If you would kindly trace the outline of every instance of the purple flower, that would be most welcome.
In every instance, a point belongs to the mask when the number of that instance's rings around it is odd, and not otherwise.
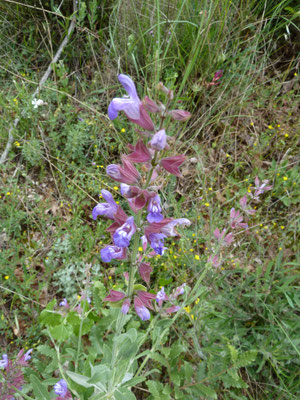
[[[138,270],[141,277],[148,285],[150,281],[150,275],[152,271],[152,266],[151,268],[150,263],[146,263],[142,262],[139,266]]]
[[[123,314],[127,314],[129,310],[130,306],[130,299],[126,298],[128,299],[125,299],[122,305],[121,311]]]
[[[164,238],[166,237],[164,234],[160,233],[152,233],[149,235],[150,245],[157,254],[162,255],[163,255],[165,249],[166,250],[168,248],[164,247]]]
[[[213,266],[217,268],[221,266],[221,262],[218,255],[211,255],[210,257],[209,255],[208,262],[212,263]]]
[[[174,305],[170,307],[165,310],[168,314],[170,314],[176,312],[180,310],[180,306],[176,306]]]
[[[150,314],[149,310],[145,307],[142,301],[136,296],[134,298],[134,306],[137,314],[143,321],[151,319],[150,318]]]
[[[107,175],[114,179],[118,180],[122,179],[122,175],[120,171],[120,166],[117,164],[111,164],[107,166],[106,171]]]
[[[132,195],[131,186],[127,184],[123,183],[121,183],[120,187],[120,191],[122,195],[126,197],[130,197]]]
[[[214,235],[215,237],[218,241],[220,244],[224,239],[224,243],[227,247],[228,246],[232,243],[234,238],[232,233],[228,233],[225,237],[226,229],[223,229],[222,233],[217,227],[214,232]]]
[[[247,197],[246,195],[244,196],[240,199],[240,205],[244,212],[245,212],[249,215],[254,215],[256,212],[256,210],[252,209],[247,206]]]
[[[129,217],[123,225],[117,229],[113,235],[114,244],[119,247],[128,247],[130,243],[130,240],[133,235],[136,231],[136,227],[134,223],[134,217]]]
[[[114,98],[109,105],[108,110],[108,115],[111,120],[117,118],[119,111],[123,111],[130,120],[145,129],[150,131],[154,130],[154,126],[142,103],[137,94],[136,88],[134,83],[131,78],[126,75],[120,74],[118,78],[120,82],[128,93],[128,96],[121,98]]]
[[[179,218],[181,219],[175,219],[171,221],[161,228],[162,233],[169,237],[169,236],[173,237],[178,235],[177,231],[175,230],[175,226],[178,225],[187,226],[191,225],[191,223],[188,219],[184,218]]]
[[[246,223],[242,223],[243,219],[243,216],[239,214],[241,213],[239,211],[235,211],[235,210],[233,207],[230,212],[230,225],[232,229],[238,228],[238,227],[246,229],[248,228],[248,224]]]
[[[255,200],[260,201],[259,198],[260,194],[261,194],[272,189],[272,186],[267,186],[269,180],[263,180],[260,184],[260,181],[258,177],[256,177],[255,180],[255,186],[254,188],[255,190],[253,194],[251,193],[248,195],[251,197]]]
[[[110,294],[103,299],[103,301],[117,302],[121,300],[125,297],[125,293],[118,291],[117,291],[110,289]]]
[[[175,300],[178,296],[184,294],[184,289],[186,285],[186,283],[183,283],[181,286],[177,287],[173,293],[170,297],[171,300]]]
[[[191,113],[187,112],[189,111],[181,110],[179,110],[175,109],[177,110],[172,110],[167,113],[175,120],[181,121],[185,121],[189,119],[191,117]]]
[[[167,139],[166,134],[164,129],[161,130],[154,134],[150,142],[151,147],[154,149],[159,151],[164,149],[166,145],[167,141]]]
[[[30,353],[31,354],[33,350],[34,349],[29,349],[24,355],[24,361],[27,361],[31,359]]]
[[[160,163],[161,166],[170,173],[178,177],[182,177],[181,173],[180,172],[179,167],[185,160],[186,159],[184,155],[178,155],[176,156],[168,157],[161,160]]]
[[[2,368],[6,369],[8,366],[8,358],[7,354],[3,354],[2,356],[2,360],[0,360],[0,368]]]
[[[70,393],[68,390],[67,382],[63,379],[62,379],[54,385],[54,390],[55,394],[60,396],[62,398],[70,398]]]
[[[121,74],[117,77],[127,92],[129,96],[122,98],[114,98],[109,105],[108,110],[108,115],[111,120],[117,118],[119,111],[124,111],[127,116],[132,119],[137,120],[140,118],[140,104],[141,102],[137,94],[136,88],[134,82],[126,75]]]
[[[107,166],[106,171],[107,175],[114,179],[114,180],[128,184],[134,184],[140,179],[140,175],[139,173],[130,160],[125,156],[123,156],[122,159],[123,166],[121,166],[117,164],[112,164]]]
[[[107,202],[108,203],[100,203],[93,208],[92,215],[92,216],[95,221],[98,215],[103,216],[110,219],[114,219],[114,214],[117,212],[118,206],[114,200],[110,192],[104,189],[101,192],[101,193],[103,197]]]
[[[168,296],[165,293],[164,288],[163,286],[159,292],[158,292],[156,296],[156,300],[160,308],[162,306],[163,302],[164,301],[168,300]]]
[[[126,249],[121,247],[113,246],[109,245],[111,246],[107,246],[100,251],[101,257],[104,262],[109,262],[113,259],[125,259],[126,257]]]
[[[159,195],[153,196],[155,197],[150,198],[147,209],[149,213],[147,216],[147,218],[148,222],[152,223],[155,222],[159,222],[163,219],[163,215],[161,213],[162,209],[160,205],[161,202],[160,199]]]
[[[63,301],[62,300],[59,304],[59,306],[67,308],[71,308],[70,307],[66,298],[64,298]]]

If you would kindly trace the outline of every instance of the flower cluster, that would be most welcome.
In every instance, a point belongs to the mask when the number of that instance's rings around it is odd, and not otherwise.
[[[230,226],[226,229],[225,227],[222,232],[217,228],[215,229],[214,234],[217,244],[215,247],[214,252],[209,258],[209,262],[210,262],[216,267],[220,267],[222,263],[221,254],[222,256],[222,248],[229,246],[234,242],[234,235],[233,231],[239,228],[246,230],[249,228],[247,222],[243,222],[244,218],[240,211],[236,211],[233,207],[230,212],[230,216],[228,224]],[[265,192],[271,190],[273,186],[267,186],[269,181],[265,180],[260,183],[259,177],[255,177],[255,186],[253,192],[249,190],[248,194],[250,198],[259,202],[260,200],[259,196]],[[240,206],[242,210],[247,216],[254,215],[256,211],[248,205],[248,201],[247,194],[240,199]],[[229,233],[229,229],[233,230]]]
[[[24,376],[22,371],[22,367],[28,366],[28,362],[31,358],[30,354],[34,350],[30,349],[24,355],[24,348],[18,354],[15,360],[13,361],[9,359],[7,354],[2,354],[2,360],[0,360],[0,374],[1,378],[0,385],[0,396],[1,400],[13,400],[16,392],[15,388],[21,390],[24,383]]]
[[[160,196],[158,192],[159,187],[154,184],[159,176],[164,170],[176,176],[181,177],[179,168],[186,159],[182,154],[166,157],[166,153],[170,148],[171,138],[167,135],[163,125],[165,118],[169,117],[178,121],[185,121],[192,115],[184,110],[169,110],[170,103],[173,99],[173,92],[160,83],[158,89],[167,95],[167,104],[157,103],[146,96],[142,102],[138,96],[134,82],[128,76],[120,74],[119,80],[129,95],[125,97],[113,99],[108,108],[108,115],[111,120],[115,119],[122,110],[129,120],[146,131],[139,132],[141,137],[136,143],[128,145],[128,154],[121,155],[121,164],[112,164],[107,166],[106,172],[109,177],[120,183],[120,190],[123,197],[127,199],[131,211],[129,215],[117,204],[109,191],[103,189],[101,193],[106,202],[96,205],[92,212],[92,216],[95,221],[99,215],[113,222],[107,229],[111,236],[112,244],[105,247],[101,250],[101,257],[104,262],[109,262],[114,259],[121,260],[130,259],[131,267],[129,277],[128,294],[112,290],[104,301],[120,302],[122,312],[127,313],[130,307],[132,298],[136,312],[143,321],[150,318],[149,309],[154,309],[151,301],[156,299],[156,295],[142,290],[134,291],[133,284],[136,270],[148,285],[152,269],[149,263],[142,262],[145,256],[163,255],[166,249],[164,240],[169,237],[180,236],[175,227],[190,225],[190,221],[185,218],[174,219],[165,217]],[[160,119],[159,129],[156,128],[148,112],[156,114]],[[167,312],[172,312],[178,310],[172,306]],[[141,247],[144,252],[138,252]]]

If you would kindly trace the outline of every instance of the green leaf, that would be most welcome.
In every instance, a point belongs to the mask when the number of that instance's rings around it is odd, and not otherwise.
[[[143,291],[147,291],[147,289],[144,285],[140,284],[135,284],[133,288],[134,291],[140,291],[138,290]]]
[[[98,365],[94,367],[93,366],[91,371],[92,377],[88,379],[87,383],[96,384],[98,385],[98,383],[103,384],[107,383],[111,376],[111,370],[105,365]]]
[[[257,356],[257,351],[255,350],[250,350],[248,351],[243,353],[239,355],[237,361],[236,360],[235,366],[238,368],[244,367],[254,362]]]
[[[199,383],[194,386],[195,387],[198,389],[201,394],[205,396],[205,399],[217,399],[217,394],[213,389],[209,387]]]
[[[134,394],[127,388],[123,387],[119,387],[114,393],[115,400],[136,400],[136,398]]]
[[[30,375],[30,381],[32,385],[34,394],[36,398],[36,399],[43,400],[50,400],[50,395],[45,387],[34,374]]]
[[[167,360],[161,355],[157,353],[154,353],[149,350],[144,352],[145,355],[149,355],[150,358],[158,362],[162,365],[169,369],[170,367],[170,366]]]
[[[159,382],[151,380],[150,380],[146,382],[146,386],[147,385],[150,392],[154,397],[155,398],[160,398],[161,391],[160,389]]]
[[[135,377],[125,382],[122,386],[124,387],[128,387],[135,386],[140,383],[144,381],[145,381],[146,378],[143,376],[139,376]]]
[[[49,327],[49,330],[54,339],[60,342],[64,341],[69,338],[72,334],[73,332],[72,327],[68,325],[61,324],[53,327]]]
[[[86,388],[89,388],[94,386],[94,384],[88,383],[88,381],[90,378],[74,372],[70,371],[66,371],[66,373],[71,379],[72,380],[76,383]]]
[[[46,310],[46,309],[42,311],[39,318],[40,323],[41,323],[47,326],[47,327],[52,326],[50,327],[55,326],[61,324],[62,320],[62,316],[60,314],[50,310]]]
[[[91,319],[87,318],[86,317],[82,323],[82,329],[81,334],[84,335],[88,333],[92,328],[94,324],[94,323]],[[80,327],[79,325],[75,325],[73,329],[74,329],[74,334],[78,336],[80,331]]]
[[[236,348],[228,343],[227,345],[230,352],[232,362],[235,364],[236,361],[238,356],[238,352]]]

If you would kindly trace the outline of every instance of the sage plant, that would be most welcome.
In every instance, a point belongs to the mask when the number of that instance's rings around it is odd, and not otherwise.
[[[166,216],[163,209],[160,194],[163,186],[158,184],[159,177],[166,173],[181,177],[180,166],[185,162],[185,156],[181,154],[172,155],[174,143],[164,127],[164,120],[168,117],[178,121],[186,121],[191,115],[188,111],[177,109],[168,109],[173,99],[173,92],[160,83],[158,89],[166,95],[166,104],[155,102],[146,96],[141,102],[134,83],[127,75],[120,74],[118,78],[128,94],[122,98],[114,98],[108,106],[108,115],[111,120],[117,118],[120,111],[124,112],[129,120],[144,130],[138,132],[140,136],[136,143],[128,145],[128,154],[121,154],[121,163],[108,165],[106,169],[107,176],[120,183],[120,191],[122,195],[128,202],[131,211],[129,215],[117,204],[108,190],[103,189],[101,193],[106,202],[96,205],[91,213],[94,220],[99,216],[111,220],[112,224],[107,229],[111,236],[112,243],[101,249],[101,257],[103,262],[108,263],[112,260],[129,260],[128,286],[127,293],[111,289],[104,301],[119,303],[123,314],[127,314],[132,304],[138,316],[143,320],[150,319],[150,310],[155,310],[163,314],[168,314],[178,311],[179,306],[174,304],[178,296],[184,292],[184,285],[180,286],[169,296],[165,293],[163,288],[156,294],[141,289],[141,285],[135,286],[137,276],[149,286],[152,269],[151,264],[145,259],[158,255],[163,255],[166,249],[166,240],[170,237],[180,236],[176,228],[191,225],[190,221],[185,218],[174,219]],[[157,127],[150,117],[149,112],[156,115]],[[165,301],[168,307],[163,307]]]

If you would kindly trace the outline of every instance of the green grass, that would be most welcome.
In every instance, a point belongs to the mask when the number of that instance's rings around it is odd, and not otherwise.
[[[154,369],[146,379],[151,381],[134,389],[137,397],[155,399],[156,390],[162,399],[169,384],[174,398],[181,392],[191,399],[207,398],[234,399],[294,399],[299,398],[299,277],[299,225],[297,213],[299,201],[298,117],[297,113],[299,81],[297,62],[299,9],[295,1],[152,1],[125,1],[104,2],[95,0],[80,6],[76,30],[40,96],[47,104],[35,110],[31,105],[31,95],[67,30],[72,12],[71,4],[63,3],[58,11],[52,2],[42,2],[46,11],[6,2],[0,5],[1,92],[0,97],[0,148],[2,153],[7,141],[9,125],[22,114],[21,120],[14,132],[14,143],[5,164],[1,165],[0,190],[0,283],[1,287],[0,310],[1,352],[14,353],[23,346],[36,348],[35,368],[41,372],[50,359],[54,360],[43,377],[52,380],[55,369],[55,358],[51,343],[41,331],[38,316],[49,301],[66,297],[75,305],[78,296],[86,287],[93,298],[102,297],[114,284],[121,290],[126,264],[113,263],[107,268],[98,256],[102,245],[109,242],[106,225],[92,221],[91,210],[98,201],[101,188],[110,188],[122,204],[122,198],[105,172],[106,165],[118,161],[119,155],[137,135],[123,116],[112,123],[107,118],[107,105],[112,98],[123,93],[117,81],[118,72],[127,73],[136,80],[139,93],[158,99],[157,82],[162,81],[175,91],[174,107],[188,109],[194,116],[183,125],[168,123],[169,134],[177,138],[176,149],[197,162],[188,161],[183,169],[183,179],[168,179],[164,201],[168,214],[178,218],[184,215],[192,220],[193,226],[185,231],[180,242],[170,242],[165,256],[154,260],[153,290],[165,285],[167,291],[184,282],[192,288],[199,281],[199,293],[170,329],[168,340],[158,344],[153,336],[141,351],[155,343],[156,358],[150,358],[142,374]],[[257,205],[257,213],[249,220],[250,234],[240,235],[237,245],[225,254],[222,269],[202,275],[211,249],[214,229],[225,227],[230,210],[249,189],[256,176],[270,180],[273,187]],[[217,69],[225,70],[219,86],[207,87]],[[96,323],[92,335],[110,337],[102,325]],[[102,302],[93,305],[105,320],[110,317]],[[170,361],[167,368],[161,357]],[[91,345],[83,340],[86,349]]]

